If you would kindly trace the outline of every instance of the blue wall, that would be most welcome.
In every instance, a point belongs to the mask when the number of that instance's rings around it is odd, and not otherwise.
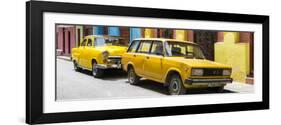
[[[120,31],[119,27],[108,27],[108,35],[113,36],[120,36]]]
[[[120,28],[118,27],[108,27],[108,34],[104,34],[104,28],[106,27],[100,26],[94,26],[93,29],[93,35],[105,35],[116,36],[120,36]],[[141,38],[141,28],[130,28],[130,44],[132,40],[137,38]]]
[[[102,26],[94,26],[93,29],[93,35],[103,35],[104,33],[104,27]]]
[[[141,28],[130,28],[130,43],[131,43],[133,39],[138,38],[142,37],[141,36]]]

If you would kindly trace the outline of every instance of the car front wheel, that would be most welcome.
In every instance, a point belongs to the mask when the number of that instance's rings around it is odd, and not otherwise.
[[[186,93],[186,89],[184,87],[182,83],[182,81],[179,75],[175,74],[173,75],[172,75],[169,81],[169,89],[168,87],[170,95],[181,95]]]
[[[138,76],[137,75],[134,70],[133,68],[129,68],[128,73],[128,80],[131,85],[136,85],[139,81],[140,77]]]
[[[95,78],[99,78],[103,76],[104,71],[101,69],[97,68],[97,63],[94,61],[92,64],[92,74]]]
[[[80,71],[81,69],[78,65],[76,61],[73,61],[74,67],[75,72],[76,71]]]

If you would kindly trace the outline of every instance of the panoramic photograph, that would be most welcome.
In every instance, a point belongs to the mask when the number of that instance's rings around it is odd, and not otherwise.
[[[200,30],[186,29],[178,29],[151,27],[137,27],[117,26],[62,24],[56,24],[55,30],[56,42],[56,101],[79,100],[107,99],[122,98],[138,98],[157,97],[180,96],[218,94],[245,93],[254,93],[254,37],[254,32],[226,31],[220,31],[204,29]]]

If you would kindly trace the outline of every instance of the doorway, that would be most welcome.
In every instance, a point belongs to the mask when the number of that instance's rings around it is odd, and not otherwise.
[[[62,43],[62,51],[64,55],[65,51],[65,28],[61,29],[63,30],[62,33],[63,33],[62,40],[63,38]]]
[[[68,33],[68,54],[72,53],[70,52],[71,48],[71,34],[69,30]]]
[[[194,30],[194,42],[198,44],[201,48],[204,54],[206,59],[214,61],[214,44],[217,40],[217,33],[216,31],[200,30]]]

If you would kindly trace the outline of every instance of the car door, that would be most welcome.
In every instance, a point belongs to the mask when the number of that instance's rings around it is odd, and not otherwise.
[[[92,56],[93,48],[93,38],[88,38],[87,41],[87,43],[83,52],[83,55],[85,60],[83,61],[85,61],[84,64],[85,68],[91,69],[92,67],[92,58],[93,54]]]
[[[84,54],[85,47],[87,43],[88,39],[86,37],[82,42],[80,46],[79,47],[79,54],[80,52],[78,59],[78,64],[83,67],[85,66],[85,62],[83,52]]]
[[[149,54],[148,54],[145,56],[143,65],[144,70],[144,74],[148,77],[159,80],[162,80],[163,73],[162,72],[162,68],[163,52],[163,45],[162,41],[153,41],[151,47]]]
[[[127,51],[127,53],[123,54],[121,62],[122,62],[122,65],[126,66],[130,63],[136,64],[133,62],[135,62],[135,58],[134,58],[136,55],[137,50],[140,43],[140,41],[138,40],[134,40],[130,45]]]
[[[145,72],[143,68],[144,60],[146,56],[149,52],[151,45],[151,41],[145,40],[143,41],[141,41],[136,53],[134,54],[133,55],[135,68],[135,72],[140,75],[145,75],[144,72]]]

